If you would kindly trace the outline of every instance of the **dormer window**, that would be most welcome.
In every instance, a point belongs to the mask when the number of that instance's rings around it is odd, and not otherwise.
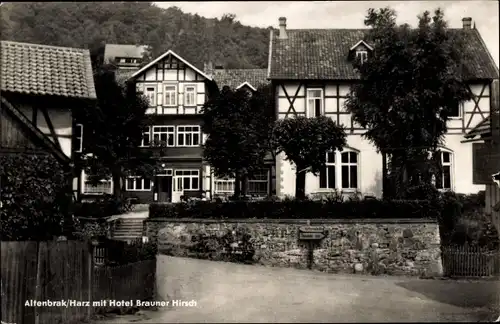
[[[368,58],[368,52],[364,50],[357,50],[356,53],[356,59],[360,60],[361,65],[362,64],[366,62]]]

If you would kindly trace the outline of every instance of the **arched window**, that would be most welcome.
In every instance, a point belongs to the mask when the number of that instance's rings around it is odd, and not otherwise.
[[[336,152],[328,152],[326,155],[326,166],[320,172],[320,188],[323,189],[335,189],[336,187],[336,183],[335,178],[336,180],[335,158]]]
[[[320,170],[319,181],[319,189],[336,189],[347,190],[358,189],[359,185],[358,175],[359,169],[358,165],[359,161],[359,153],[353,149],[345,149],[341,152],[333,152],[327,153],[325,169]]]
[[[341,152],[341,189],[358,189],[358,153],[353,151]]]
[[[452,161],[453,156],[452,152],[446,151],[441,151],[442,174],[435,177],[435,184],[437,189],[443,189],[452,190],[452,167],[453,159]]]

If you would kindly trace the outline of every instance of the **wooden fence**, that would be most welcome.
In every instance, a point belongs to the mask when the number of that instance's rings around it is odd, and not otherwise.
[[[1,321],[8,323],[39,324],[52,323],[79,323],[90,320],[92,313],[96,312],[93,302],[104,299],[126,300],[146,299],[154,297],[155,277],[156,260],[143,261],[118,267],[96,267],[94,263],[94,255],[92,246],[88,242],[74,241],[48,242],[1,242]],[[41,301],[90,302],[65,306],[35,306],[29,301]]]
[[[444,246],[442,249],[442,257],[444,273],[445,276],[456,277],[492,277],[500,275],[500,250],[492,251],[488,251],[476,246]]]

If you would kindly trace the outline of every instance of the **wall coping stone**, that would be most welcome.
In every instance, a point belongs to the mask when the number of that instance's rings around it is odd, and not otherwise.
[[[211,219],[189,218],[149,218],[145,221],[153,223],[159,222],[178,223],[255,223],[300,224],[308,225],[319,224],[437,224],[437,220],[433,219],[416,218],[416,219],[403,218],[385,219],[380,218],[368,219],[264,219],[266,218],[260,219]]]

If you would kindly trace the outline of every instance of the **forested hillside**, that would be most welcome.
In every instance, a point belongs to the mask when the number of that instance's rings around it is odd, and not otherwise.
[[[264,28],[255,28],[242,25],[230,14],[225,14],[219,19],[209,19],[196,15],[188,14],[175,7],[165,9],[157,7],[151,2],[24,2],[19,3],[5,3],[0,7],[1,15],[1,39],[14,41],[84,48],[89,48],[94,57],[101,53],[105,43],[124,44],[150,45],[152,49],[152,56],[155,57],[169,49],[174,51],[197,66],[203,67],[203,63],[210,60],[216,64],[221,64],[228,68],[265,68],[267,64],[269,30]]]

